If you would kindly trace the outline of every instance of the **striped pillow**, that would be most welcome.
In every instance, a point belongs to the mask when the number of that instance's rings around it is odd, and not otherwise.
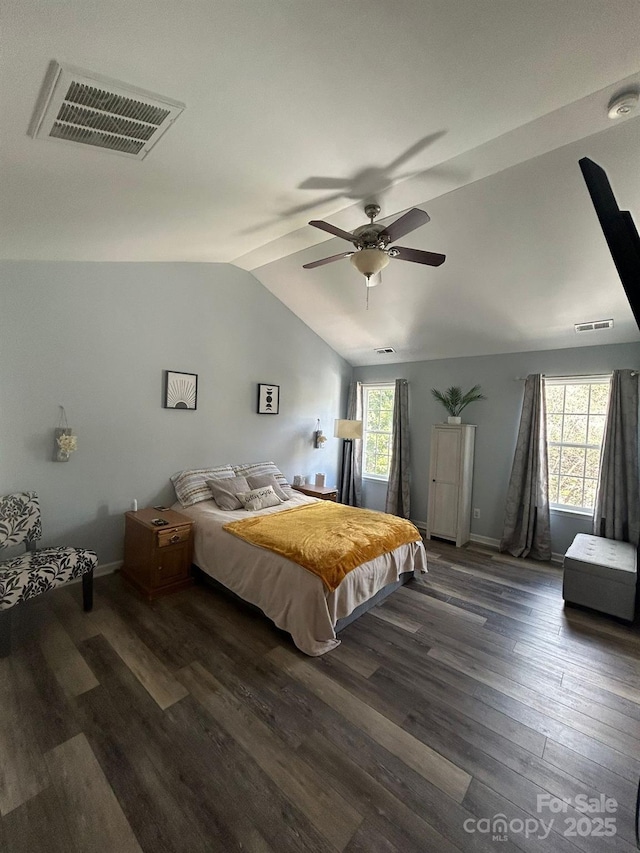
[[[212,494],[205,481],[212,479],[223,479],[230,478],[235,476],[233,468],[229,465],[213,468],[191,469],[178,472],[170,477],[175,490],[176,496],[183,507],[187,507],[204,500],[212,500]]]
[[[293,496],[293,491],[286,478],[272,461],[267,462],[251,463],[233,466],[233,470],[236,476],[253,477],[270,474],[274,475],[278,485],[289,498]]]

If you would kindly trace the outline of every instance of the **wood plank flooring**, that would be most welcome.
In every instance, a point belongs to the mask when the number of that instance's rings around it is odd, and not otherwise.
[[[462,550],[434,541],[428,543],[430,574],[407,585],[341,633],[342,645],[322,658],[307,658],[267,620],[208,587],[197,586],[149,605],[132,593],[117,575],[97,579],[94,613],[82,613],[80,586],[70,586],[29,603],[15,613],[12,656],[0,662],[0,850],[9,853],[152,853],[300,853],[413,853],[512,850],[564,853],[635,850],[633,816],[640,767],[640,629],[588,611],[563,607],[559,567],[511,559],[474,546]],[[616,811],[583,813],[578,796],[615,798]],[[566,801],[560,814],[538,808],[538,798],[548,798]],[[490,832],[494,816],[503,816],[499,839]],[[603,836],[605,824],[595,818],[615,818]]]

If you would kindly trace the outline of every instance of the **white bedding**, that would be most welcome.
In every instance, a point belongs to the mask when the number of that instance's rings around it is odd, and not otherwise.
[[[426,573],[426,553],[422,542],[404,545],[389,553],[361,565],[349,573],[334,592],[329,592],[319,578],[294,562],[266,549],[248,543],[221,529],[225,523],[254,515],[261,515],[288,509],[306,503],[312,503],[317,500],[294,491],[292,498],[281,505],[254,512],[221,510],[213,500],[200,502],[188,508],[176,504],[173,508],[195,520],[194,562],[199,568],[247,601],[257,606],[280,628],[290,633],[296,646],[306,654],[314,656],[322,655],[339,645],[334,628],[337,621],[347,616],[358,606],[369,599],[385,586],[398,580],[401,573],[414,570]]]

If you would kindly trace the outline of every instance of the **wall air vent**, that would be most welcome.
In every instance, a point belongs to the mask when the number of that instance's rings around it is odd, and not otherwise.
[[[374,350],[378,355],[389,354],[395,354],[396,350],[392,347],[383,347],[379,348],[375,348]]]
[[[184,109],[186,105],[74,67],[51,62],[29,131],[33,138],[52,139],[89,145],[129,157],[142,160]]]
[[[585,323],[575,324],[574,328],[576,333],[601,330],[613,328],[614,324],[613,319],[609,319],[605,320],[595,321]]]

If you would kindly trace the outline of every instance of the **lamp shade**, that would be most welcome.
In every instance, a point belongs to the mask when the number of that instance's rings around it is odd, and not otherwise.
[[[388,255],[380,249],[374,248],[365,248],[355,253],[351,256],[350,260],[354,267],[368,279],[374,276],[388,265],[390,259]]]
[[[334,423],[334,436],[338,438],[347,439],[362,439],[363,435],[363,422],[360,420],[336,419]]]

